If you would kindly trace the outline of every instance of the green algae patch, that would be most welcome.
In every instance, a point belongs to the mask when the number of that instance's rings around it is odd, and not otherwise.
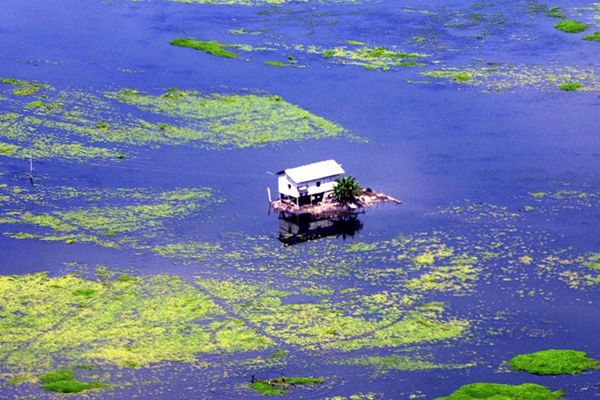
[[[226,49],[231,46],[226,44],[214,41],[201,41],[191,38],[178,38],[172,40],[169,44],[176,46],[190,48],[197,50],[203,51],[209,54],[221,57],[230,58],[234,58],[238,57],[238,54]]]
[[[271,340],[258,334],[239,320],[224,317],[224,311],[213,301],[194,286],[178,278],[163,275],[140,276],[135,279],[109,281],[84,279],[71,275],[50,278],[45,274],[0,276],[0,299],[4,307],[0,310],[0,355],[7,369],[32,370],[52,367],[61,361],[74,364],[105,363],[122,367],[141,367],[164,361],[194,362],[199,354],[210,354],[224,352],[239,352],[267,349],[271,344]],[[78,294],[81,290],[97,292],[88,299]],[[53,375],[64,375],[69,373],[62,371]]]
[[[509,361],[509,365],[513,370],[520,371],[525,371],[534,374],[541,375],[579,374],[587,370],[595,370],[600,369],[598,361],[588,357],[585,352],[570,350],[563,350],[551,349],[534,353],[519,355],[513,358]]]
[[[554,28],[567,33],[579,33],[585,31],[588,27],[588,26],[580,22],[572,20],[563,20],[554,26]]]
[[[39,380],[43,383],[41,387],[45,390],[61,393],[79,393],[90,390],[106,388],[110,385],[98,381],[84,382],[75,379],[75,375],[73,370],[65,369],[53,371],[42,376]]]
[[[553,391],[543,386],[535,384],[526,384],[516,385],[489,383],[473,383],[462,387],[449,396],[437,398],[436,400],[465,400],[488,399],[517,400],[551,400],[563,398],[564,391]]]
[[[600,41],[600,31],[599,31],[589,35],[583,36],[582,38],[583,40],[592,41]]]
[[[12,78],[1,78],[0,83],[13,86],[12,94],[16,96],[30,96],[35,94],[42,89],[46,89],[49,88],[49,85],[20,80]]]
[[[567,91],[576,91],[580,90],[583,86],[581,83],[577,82],[567,82],[563,83],[558,86],[560,90]]]
[[[255,391],[267,396],[280,395],[286,394],[293,387],[309,385],[315,385],[324,383],[326,379],[311,377],[280,377],[280,378],[268,380],[256,380],[249,385]]]

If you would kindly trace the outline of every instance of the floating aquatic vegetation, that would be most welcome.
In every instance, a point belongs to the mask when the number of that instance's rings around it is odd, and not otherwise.
[[[579,33],[585,31],[588,27],[588,26],[580,22],[572,20],[564,20],[553,26],[557,29],[567,33]]]
[[[550,7],[550,8],[547,13],[548,16],[556,18],[560,18],[562,19],[566,18],[566,14],[563,13],[561,7]]]
[[[389,314],[383,314],[379,308],[372,311],[378,315],[370,318],[348,315],[343,304],[337,304],[326,301],[318,303],[288,303],[283,301],[290,293],[269,290],[252,285],[243,285],[240,291],[240,283],[209,280],[197,283],[214,296],[227,299],[235,308],[236,314],[258,326],[269,336],[290,345],[300,346],[306,350],[330,349],[347,351],[364,348],[393,346],[457,338],[464,334],[469,325],[468,321],[444,318],[445,307],[441,304],[432,305],[426,304],[402,312],[398,306],[385,311]]]
[[[214,41],[202,41],[191,38],[178,38],[172,40],[169,44],[176,46],[190,48],[203,51],[209,54],[221,57],[230,58],[237,58],[238,54],[226,49],[233,46],[222,43]]]
[[[89,382],[85,382],[75,379],[74,370],[64,369],[48,372],[39,379],[43,383],[41,387],[45,390],[62,393],[78,393],[86,391],[108,387],[108,385],[104,383],[96,381]]]
[[[24,103],[18,96],[9,96],[1,100],[9,111],[0,115],[0,149],[0,155],[15,157],[51,158],[56,157],[79,161],[96,159],[103,160],[124,158],[131,150],[131,146],[183,145],[188,144],[204,148],[225,148],[258,146],[285,140],[303,140],[340,137],[345,131],[342,127],[287,102],[278,96],[262,95],[212,94],[200,95],[195,92],[172,89],[161,95],[142,94],[133,90],[125,90],[100,96],[72,90],[57,91],[40,83],[40,93],[32,93],[36,100]],[[123,113],[121,103],[131,104],[155,114],[149,120],[135,117],[133,113]],[[134,110],[137,116],[141,110]]]
[[[197,129],[186,134],[176,128],[166,127],[165,131],[184,140],[201,140],[219,146],[233,145],[237,147],[245,147],[286,140],[300,140],[337,137],[344,132],[343,128],[296,106],[286,102],[279,96],[248,95],[227,95],[219,94],[201,95],[196,92],[171,89],[166,93],[159,96],[143,94],[133,90],[127,90],[107,94],[108,98],[113,98],[127,104],[131,104],[145,110],[174,117],[185,118]],[[194,133],[196,137],[188,137]]]
[[[564,391],[553,391],[543,386],[536,384],[528,384],[514,385],[490,383],[475,383],[466,385],[462,387],[447,397],[440,397],[435,400],[464,400],[487,399],[524,400],[553,400],[563,398]]]
[[[409,67],[421,65],[414,60],[426,57],[426,54],[401,52],[381,47],[370,47],[361,42],[351,41],[347,42],[354,47],[341,46],[328,49],[324,49],[314,46],[302,47],[304,46],[295,46],[296,49],[305,51],[310,54],[321,54],[326,59],[338,64],[363,66],[366,69],[375,69],[388,70],[393,67]]]
[[[45,84],[41,84],[12,78],[1,78],[0,83],[13,86],[12,94],[16,96],[28,96],[36,94],[40,90],[49,88],[49,86]]]
[[[591,369],[600,369],[600,366],[596,360],[589,358],[585,352],[570,350],[561,350],[551,349],[528,354],[519,355],[513,358],[509,361],[509,365],[513,370],[520,371],[525,371],[534,374],[541,375],[578,374]]]
[[[385,373],[392,370],[405,371],[434,370],[437,369],[456,369],[467,368],[473,365],[469,364],[447,364],[437,363],[429,360],[421,359],[409,356],[401,355],[399,356],[364,356],[340,360],[338,364],[345,365],[352,365],[370,367],[375,369],[379,373]]]
[[[588,35],[582,37],[583,40],[594,41],[600,41],[600,31],[599,31],[592,34]]]
[[[107,281],[84,279],[73,276],[50,277],[45,274],[0,276],[0,296],[3,306],[0,312],[0,357],[3,361],[3,367],[13,370],[35,370],[51,368],[58,363],[107,363],[123,367],[140,367],[167,360],[194,362],[198,354],[258,350],[269,348],[272,340],[258,334],[239,320],[232,318],[223,318],[224,312],[215,302],[191,285],[178,278],[161,275],[132,277]]]
[[[467,200],[461,205],[454,205],[436,210],[435,215],[443,215],[459,217],[466,222],[478,222],[482,221],[487,222],[504,222],[517,220],[522,218],[521,214],[509,210],[507,207],[498,205],[481,202],[475,203]]]
[[[472,76],[471,72],[467,71],[429,71],[421,73],[424,76],[435,78],[449,78],[456,82],[460,83],[464,82],[468,82],[472,80]]]
[[[297,386],[314,385],[325,383],[325,379],[321,378],[307,377],[284,377],[268,380],[264,380],[258,379],[251,383],[250,386],[253,390],[268,396],[275,395],[282,395],[287,393],[292,388]]]
[[[576,82],[566,82],[558,85],[559,89],[565,91],[577,91],[582,89],[583,87],[582,83]]]
[[[40,188],[36,198],[31,198],[28,191],[17,191],[12,187],[8,185],[0,188],[8,208],[0,220],[0,224],[15,226],[27,230],[17,233],[9,233],[10,238],[29,239],[38,238],[42,240],[76,242],[90,242],[106,247],[144,248],[143,242],[158,237],[163,238],[168,237],[166,223],[188,217],[214,203],[213,193],[209,188],[181,189],[164,192],[158,192],[130,189],[120,189],[101,191],[69,188]],[[157,246],[157,252],[166,256],[179,249],[167,246]],[[32,204],[36,205],[37,211],[24,211],[24,208],[31,209]],[[54,208],[60,204],[60,209]],[[75,202],[76,206],[68,203]]]
[[[438,70],[424,72],[420,75],[432,78],[449,80],[457,84],[478,87],[487,92],[496,92],[509,91],[527,87],[532,87],[544,90],[552,90],[571,82],[578,82],[580,90],[591,91],[600,90],[600,74],[597,68],[591,67],[557,66],[529,65],[511,65],[504,64],[481,67],[455,68],[446,68]],[[414,83],[431,83],[427,81]]]

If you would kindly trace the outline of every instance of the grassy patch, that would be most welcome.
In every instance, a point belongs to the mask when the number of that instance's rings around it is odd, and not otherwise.
[[[518,371],[525,371],[534,374],[541,375],[578,374],[590,369],[600,369],[600,366],[597,361],[588,357],[585,352],[570,350],[560,350],[552,349],[533,353],[520,355],[513,358],[508,362],[512,369]]]
[[[583,86],[581,83],[577,82],[564,82],[566,83],[562,83],[558,86],[560,90],[567,91],[576,91],[580,90]]]
[[[238,57],[238,54],[227,49],[229,45],[215,41],[202,41],[191,38],[176,38],[171,41],[170,44],[176,46],[189,48],[206,52],[206,53],[217,56],[227,58],[234,58]]]
[[[587,25],[584,24],[580,22],[572,20],[564,20],[553,26],[557,29],[567,33],[579,33],[584,31],[587,29]]]
[[[600,31],[599,31],[589,35],[583,36],[582,38],[583,40],[592,41],[600,41]]]
[[[325,381],[323,378],[305,377],[282,377],[277,379],[267,380],[257,380],[251,383],[250,387],[254,390],[267,396],[286,394],[290,388],[296,386],[321,384]]]
[[[535,384],[510,385],[506,384],[483,383],[476,383],[466,385],[462,387],[449,396],[437,398],[436,400],[473,400],[480,399],[525,400],[550,400],[559,399],[564,396],[562,391],[553,391],[543,386]]]

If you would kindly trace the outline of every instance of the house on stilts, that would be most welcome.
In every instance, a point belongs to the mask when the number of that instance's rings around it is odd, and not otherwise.
[[[342,177],[345,172],[340,164],[333,160],[328,160],[297,167],[285,169],[276,173],[278,177],[278,183],[279,199],[283,202],[290,203],[298,207],[310,205],[316,205],[322,202],[326,196],[332,193],[336,184],[336,179]]]

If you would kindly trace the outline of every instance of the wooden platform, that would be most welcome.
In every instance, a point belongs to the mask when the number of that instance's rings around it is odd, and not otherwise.
[[[298,206],[289,201],[279,199],[270,203],[273,210],[290,215],[309,215],[315,218],[333,218],[338,217],[342,218],[349,215],[365,212],[366,209],[379,203],[390,202],[401,205],[401,201],[383,193],[374,191],[368,188],[362,190],[361,194],[356,197],[356,202],[352,204],[344,205],[337,203],[331,196],[327,197],[320,203],[311,205]]]

